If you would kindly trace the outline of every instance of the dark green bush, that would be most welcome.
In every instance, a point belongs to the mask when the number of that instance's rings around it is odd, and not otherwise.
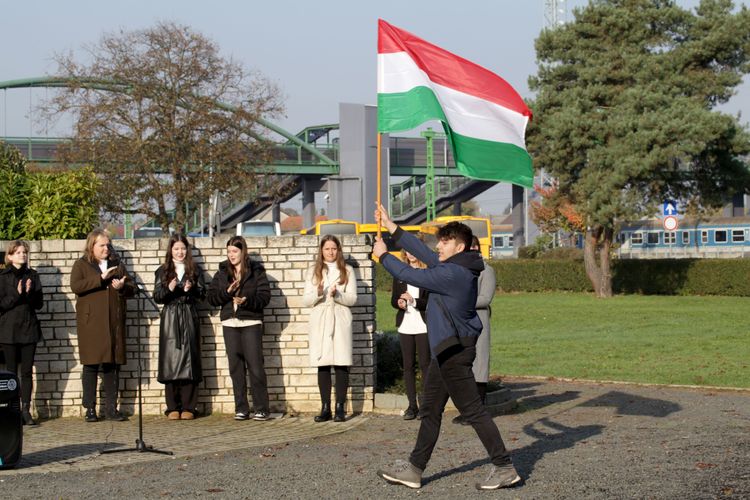
[[[376,357],[376,364],[377,368],[376,377],[376,392],[385,392],[397,383],[397,381],[403,377],[403,369],[401,352],[398,334],[389,334],[380,332],[375,335]]]
[[[578,292],[592,291],[591,285],[586,275],[582,262],[569,260],[533,259],[504,259],[489,261],[495,270],[498,289],[505,292],[536,292],[558,290]]]

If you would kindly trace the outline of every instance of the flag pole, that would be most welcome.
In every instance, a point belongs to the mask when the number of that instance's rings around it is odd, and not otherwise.
[[[382,133],[378,132],[377,137],[377,198],[378,210],[380,209],[381,203],[381,139],[381,134]],[[381,225],[379,222],[377,225],[377,237],[380,238],[381,236]]]

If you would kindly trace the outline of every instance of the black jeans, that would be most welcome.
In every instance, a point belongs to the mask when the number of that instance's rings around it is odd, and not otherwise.
[[[416,387],[416,365],[415,361],[418,354],[419,363],[419,367],[422,373],[422,383],[425,384],[430,360],[430,353],[428,337],[426,333],[422,334],[399,334],[400,346],[401,346],[404,376],[404,380],[409,406],[413,408],[417,408]]]
[[[236,412],[250,413],[250,408],[247,396],[247,375],[249,371],[254,412],[264,411],[269,412],[269,400],[262,348],[262,341],[263,325],[254,325],[247,327],[238,328],[223,326],[223,333],[228,360],[230,375],[232,382]]]
[[[165,383],[165,396],[167,408],[166,412],[167,414],[174,411],[186,411],[196,414],[198,390],[198,383],[189,380],[183,381],[172,381]]]
[[[96,409],[97,380],[99,371],[102,373],[102,385],[105,395],[105,413],[110,414],[115,412],[117,408],[117,395],[119,383],[119,365],[112,363],[104,363],[93,365],[84,365],[82,374],[83,402],[83,406],[88,409]]]
[[[420,425],[417,441],[410,457],[410,462],[421,470],[425,470],[439,436],[442,417],[449,396],[467,422],[471,424],[488,453],[491,461],[494,465],[501,466],[511,462],[509,454],[505,447],[497,427],[481,402],[471,367],[475,356],[475,347],[465,347],[458,345],[441,353],[438,360],[432,358],[424,388],[424,399],[422,407],[423,418]]]
[[[4,353],[7,371],[8,370],[16,374],[20,378],[21,392],[21,399],[22,405],[30,406],[33,380],[33,366],[36,347],[36,343],[30,343],[28,344],[2,344],[2,349]],[[20,363],[20,370],[17,368]]]

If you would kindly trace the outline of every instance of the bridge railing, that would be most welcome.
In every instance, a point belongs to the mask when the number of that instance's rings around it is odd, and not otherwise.
[[[399,184],[391,186],[390,197],[391,195],[391,210],[393,217],[398,218],[410,212],[418,207],[424,206],[426,197],[425,176],[414,176]],[[448,177],[435,177],[435,193],[436,199],[449,194],[468,183],[472,182],[471,178],[450,176]]]

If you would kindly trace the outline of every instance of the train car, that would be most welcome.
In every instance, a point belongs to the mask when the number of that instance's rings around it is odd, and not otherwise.
[[[623,224],[617,235],[617,253],[620,258],[737,258],[750,256],[750,217],[720,217],[702,220],[698,219],[680,219],[677,230],[665,231],[661,219],[649,219]]]

